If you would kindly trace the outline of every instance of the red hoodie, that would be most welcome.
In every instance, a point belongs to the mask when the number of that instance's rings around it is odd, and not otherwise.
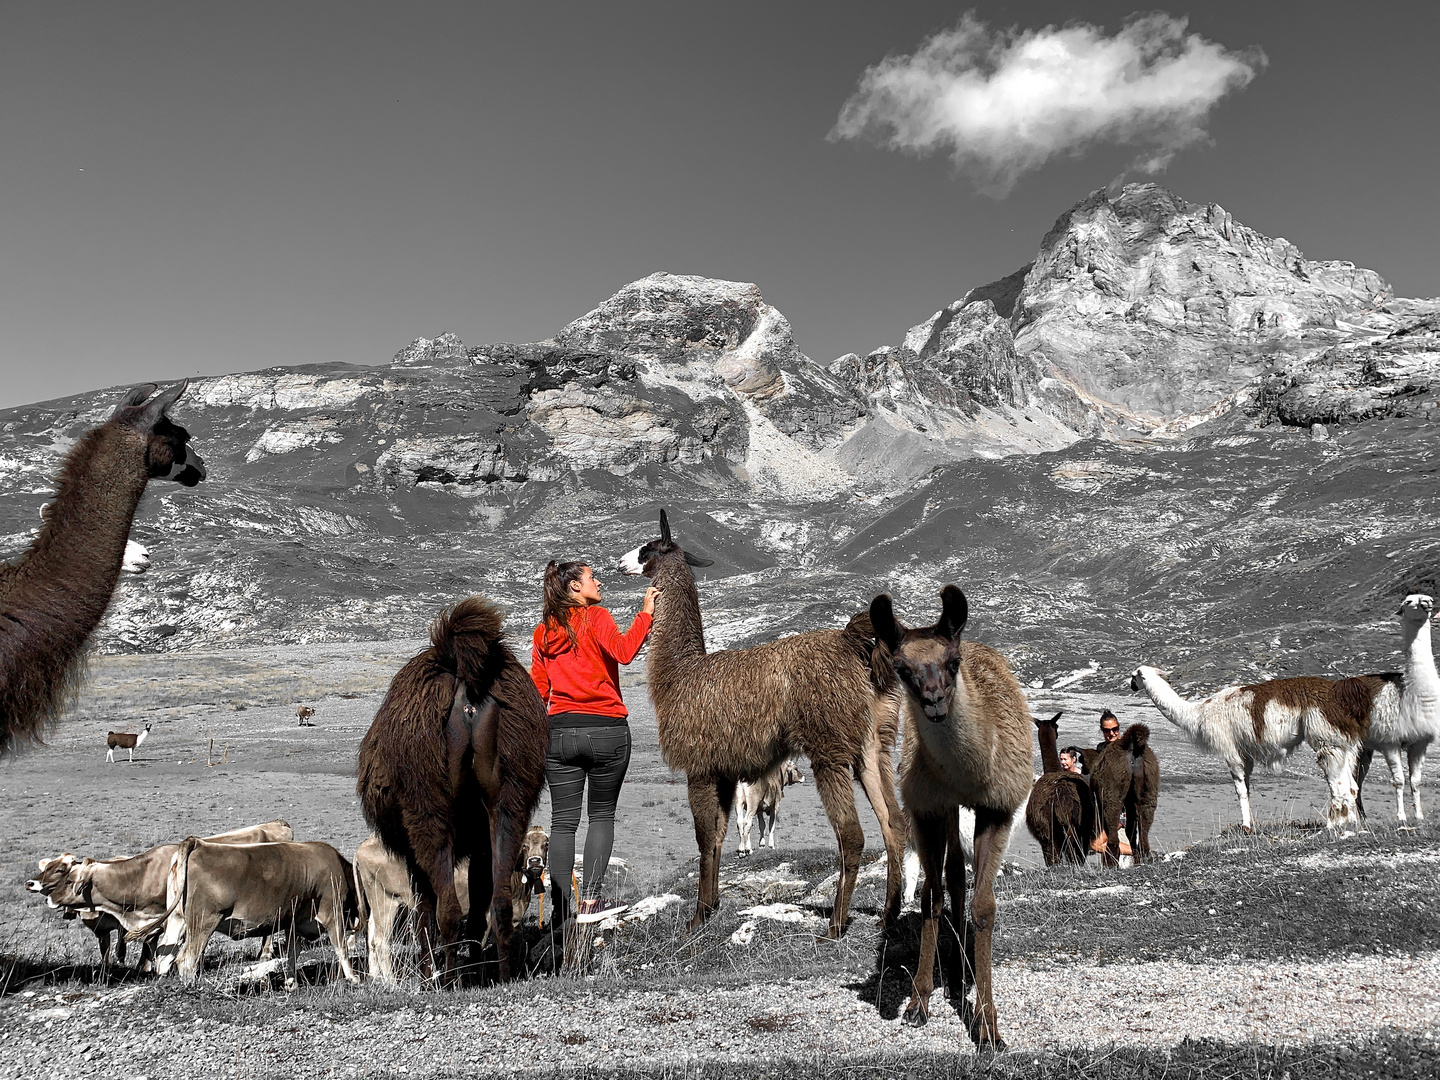
[[[563,629],[546,623],[536,627],[533,635],[531,676],[550,714],[579,713],[624,718],[628,716],[618,685],[618,665],[630,663],[644,643],[652,624],[652,615],[642,612],[637,614],[628,631],[622,635],[610,613],[602,605],[569,609],[569,618],[576,637],[574,646]]]

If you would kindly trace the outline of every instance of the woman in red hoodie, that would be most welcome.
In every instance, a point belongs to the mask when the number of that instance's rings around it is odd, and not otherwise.
[[[613,847],[615,810],[631,753],[631,736],[618,682],[618,666],[634,659],[649,633],[658,589],[647,588],[640,612],[623,635],[602,603],[600,584],[588,563],[550,561],[545,570],[543,619],[533,636],[531,676],[550,714],[550,740],[545,768],[553,807],[548,859],[553,886],[569,909],[576,837],[585,785],[589,777],[588,831],[584,854],[584,885],[576,916],[578,922],[594,922],[624,908],[601,899],[601,889]]]

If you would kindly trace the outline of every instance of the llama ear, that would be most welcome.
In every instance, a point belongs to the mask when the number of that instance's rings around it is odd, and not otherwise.
[[[139,385],[131,389],[117,407],[116,414],[125,409],[140,406],[158,389],[157,384],[151,383]]]
[[[147,426],[153,426],[185,392],[188,387],[188,378],[175,386],[161,392],[147,402],[144,411],[141,416],[141,423]]]
[[[947,585],[941,590],[942,606],[942,615],[935,631],[941,635],[953,639],[960,637],[968,619],[968,602],[962,590],[953,585]]]
[[[659,518],[662,542],[668,544],[673,543],[673,541],[666,511],[662,508],[659,514]]]
[[[887,646],[892,652],[899,647],[901,632],[894,615],[891,597],[887,594],[879,594],[871,602],[869,610],[872,627],[878,640]]]
[[[699,558],[688,552],[684,552],[685,561],[690,565],[694,567],[704,567],[713,565],[714,560]]]

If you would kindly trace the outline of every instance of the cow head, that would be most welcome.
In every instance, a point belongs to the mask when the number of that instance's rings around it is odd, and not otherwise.
[[[543,888],[543,875],[548,863],[548,836],[541,826],[531,826],[522,840],[517,857],[516,872],[522,874],[527,885],[539,890]]]
[[[79,859],[69,852],[58,856],[38,861],[38,875],[24,883],[27,891],[44,896],[49,907],[79,906],[85,903],[77,888],[74,873],[77,867],[89,863],[90,859]]]

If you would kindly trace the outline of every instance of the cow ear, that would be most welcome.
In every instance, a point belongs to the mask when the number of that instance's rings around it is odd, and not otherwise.
[[[685,561],[690,565],[694,567],[705,567],[713,565],[714,560],[700,558],[695,556],[688,552],[684,552]]]
[[[661,539],[663,543],[668,544],[673,543],[672,535],[666,510],[662,508],[659,513],[659,520],[661,532]]]
[[[968,619],[968,602],[963,592],[955,585],[946,585],[941,591],[942,605],[942,616],[936,628],[937,633],[952,640],[958,638],[963,630]]]
[[[894,616],[890,594],[880,594],[873,599],[869,608],[871,623],[877,638],[893,652],[899,647],[901,633],[899,626]]]

